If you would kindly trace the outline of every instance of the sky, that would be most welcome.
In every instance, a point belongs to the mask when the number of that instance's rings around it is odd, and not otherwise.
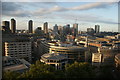
[[[48,22],[50,28],[52,29],[55,24],[63,26],[67,24],[70,24],[71,28],[72,27],[74,23],[78,23],[79,27],[77,28],[81,31],[86,31],[88,27],[89,28],[94,28],[96,24],[100,25],[100,30],[103,31],[114,31],[114,32],[118,31],[118,2],[115,1],[117,0],[111,0],[108,2],[104,2],[96,0],[95,2],[95,0],[89,1],[91,0],[81,1],[75,1],[69,0],[69,3],[68,0],[61,2],[53,0],[50,2],[43,2],[36,0],[35,0],[36,2],[31,1],[33,0],[21,0],[22,2],[17,1],[13,0],[3,0],[2,3],[2,21],[7,20],[5,21],[10,21],[12,17],[13,18],[16,20],[17,24],[17,29],[28,29],[28,22],[29,20],[33,20],[34,25],[33,26],[34,30],[35,29],[38,27],[42,27],[43,29],[43,24],[44,22]]]

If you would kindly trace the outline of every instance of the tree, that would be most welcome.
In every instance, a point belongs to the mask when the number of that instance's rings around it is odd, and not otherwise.
[[[85,62],[84,63],[80,62],[82,63],[74,62],[73,64],[69,64],[65,66],[65,73],[66,71],[65,75],[66,73],[66,78],[93,78],[94,76],[94,71],[92,70],[92,66],[89,64]]]
[[[30,68],[30,69],[31,70],[27,71],[20,76],[23,78],[55,78],[54,72],[55,70],[55,68],[47,64],[44,64],[39,61],[36,61],[36,63],[31,65]]]
[[[3,74],[3,79],[8,80],[14,80],[19,79],[20,73],[11,71],[4,71]]]

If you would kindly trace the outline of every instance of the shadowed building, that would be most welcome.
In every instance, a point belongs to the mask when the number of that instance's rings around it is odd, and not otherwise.
[[[95,33],[99,33],[100,31],[100,26],[99,25],[95,25]]]
[[[54,27],[54,32],[57,32],[58,34],[58,27],[56,23]]]
[[[94,29],[92,28],[87,28],[87,33],[90,34],[94,34]]]
[[[15,19],[11,19],[11,32],[14,33],[16,32],[16,23]]]
[[[8,33],[9,31],[10,33],[10,25],[9,21],[2,21],[2,30]]]

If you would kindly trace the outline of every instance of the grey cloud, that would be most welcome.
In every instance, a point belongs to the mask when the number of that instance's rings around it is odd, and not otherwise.
[[[31,13],[29,12],[24,10],[24,8],[21,4],[17,3],[13,2],[15,3],[11,2],[2,2],[2,15],[5,16],[18,17],[27,17],[31,16],[27,13]]]
[[[78,10],[82,10],[95,9],[96,8],[97,9],[102,8],[106,8],[110,5],[114,3],[115,2],[96,2],[92,3],[84,4],[82,5],[68,8],[61,7],[59,6],[55,6],[51,8],[45,9],[47,8],[43,9],[45,8],[41,9],[39,9],[35,11],[35,15],[36,13],[39,14],[47,14],[55,12],[68,11],[73,10],[71,11]]]
[[[37,8],[42,7],[43,9],[42,8],[42,13],[39,14],[38,12],[38,14],[41,15],[43,13],[46,13],[46,10],[44,10],[46,6],[47,7],[48,6],[46,5],[51,6],[58,4],[54,2],[2,2],[2,15],[4,16],[8,16],[23,17],[28,17],[37,15],[37,14],[36,15],[37,11],[30,11],[26,9],[32,7],[33,8]]]
[[[10,2],[2,2],[2,11],[15,11],[22,8],[22,6],[16,3]]]

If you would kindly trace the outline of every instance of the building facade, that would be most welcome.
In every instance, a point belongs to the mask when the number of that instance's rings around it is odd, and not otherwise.
[[[92,56],[92,65],[96,66],[100,66],[102,61],[102,54],[97,53],[93,53]]]
[[[48,53],[49,53],[49,46],[46,40],[44,39],[37,39],[36,43],[35,41],[34,44],[34,56],[36,59],[40,59],[43,54]]]
[[[5,56],[9,56],[14,58],[23,59],[27,60],[27,61],[31,62],[31,54],[32,56],[31,47],[31,42],[5,42]]]
[[[57,44],[54,46],[55,45],[51,46],[50,47],[50,51],[48,52],[53,53],[58,53],[62,54],[66,57],[68,58],[68,62],[71,63],[75,61],[77,61],[81,62],[85,61],[85,51],[88,49],[84,47],[74,46],[71,44],[67,44],[63,43],[65,44]]]

